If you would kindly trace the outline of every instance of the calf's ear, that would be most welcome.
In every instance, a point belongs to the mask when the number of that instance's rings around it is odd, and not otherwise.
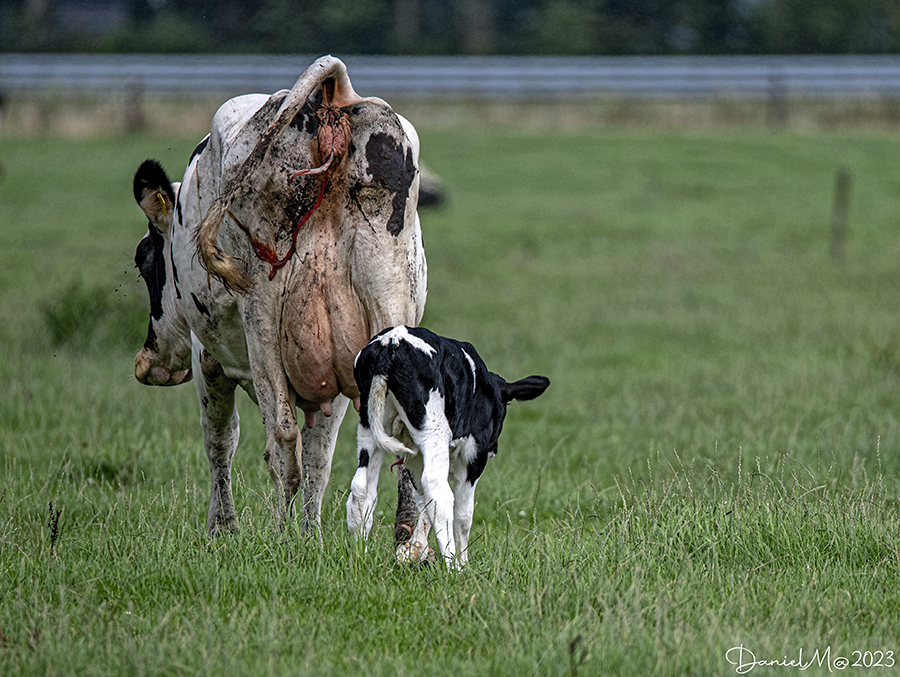
[[[532,400],[538,397],[546,390],[550,383],[547,377],[537,375],[533,375],[509,384],[501,379],[501,396],[504,402],[508,402],[514,399],[523,401]]]

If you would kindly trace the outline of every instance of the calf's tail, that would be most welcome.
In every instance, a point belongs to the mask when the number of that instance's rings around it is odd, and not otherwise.
[[[411,454],[415,453],[399,440],[388,433],[384,427],[384,419],[385,405],[388,393],[387,378],[383,375],[377,375],[373,378],[368,399],[368,414],[369,422],[375,443],[383,450],[398,455]]]

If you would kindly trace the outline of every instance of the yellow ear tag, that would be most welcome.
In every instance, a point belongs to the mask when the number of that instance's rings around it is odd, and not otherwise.
[[[161,192],[157,192],[156,196],[159,200],[161,204],[163,213],[165,215],[167,215],[167,209],[166,202]]]

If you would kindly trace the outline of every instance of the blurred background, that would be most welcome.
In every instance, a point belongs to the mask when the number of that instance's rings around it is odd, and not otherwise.
[[[334,0],[323,2],[302,0],[5,0],[0,5],[0,43],[3,51],[101,52],[314,53],[437,55],[525,55],[828,54],[891,54],[900,50],[900,4],[895,0]]]
[[[896,126],[900,121],[900,8],[898,0],[357,0],[0,0],[0,93],[5,100],[4,128],[17,132],[114,130],[153,131],[163,104],[168,123],[203,129],[211,102],[249,91],[268,92],[289,87],[315,57],[330,52],[346,60],[356,89],[364,95],[379,95],[420,120],[536,123],[557,126],[626,124],[679,126],[762,124],[772,126]],[[477,103],[477,116],[466,104]]]

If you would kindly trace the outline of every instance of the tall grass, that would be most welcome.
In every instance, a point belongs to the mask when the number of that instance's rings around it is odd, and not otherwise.
[[[448,203],[422,215],[430,282],[424,324],[441,333],[474,342],[491,368],[509,378],[545,373],[553,384],[540,400],[512,405],[499,450],[479,485],[469,567],[457,576],[438,567],[402,568],[391,562],[392,479],[382,477],[380,512],[367,553],[345,533],[342,508],[354,463],[352,413],[338,442],[321,543],[275,527],[258,409],[241,397],[242,441],[235,463],[240,533],[210,541],[203,528],[208,481],[193,390],[143,388],[130,375],[146,326],[145,292],[130,259],[145,226],[130,196],[131,174],[144,157],[157,156],[176,176],[197,139],[160,137],[10,138],[0,143],[0,346],[0,671],[4,674],[540,674],[734,674],[725,652],[742,644],[762,660],[788,660],[828,649],[831,657],[899,650],[900,430],[895,402],[900,380],[898,140],[886,135],[627,131],[535,132],[420,127],[424,159],[448,186]],[[846,260],[828,258],[833,175],[843,165],[854,174]]]

